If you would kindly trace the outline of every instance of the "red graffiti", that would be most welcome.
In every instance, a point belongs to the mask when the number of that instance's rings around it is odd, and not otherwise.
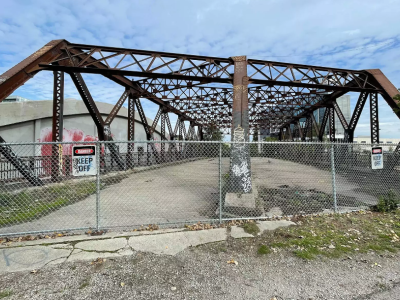
[[[47,157],[42,160],[42,165],[45,170],[46,174],[51,174],[51,168],[52,160],[56,160],[57,162],[62,164],[63,171],[65,172],[67,167],[71,171],[71,165],[70,161],[72,154],[72,146],[76,145],[80,145],[80,142],[87,142],[98,141],[98,138],[90,135],[85,135],[83,131],[78,129],[63,129],[63,142],[72,142],[69,144],[62,144],[62,160],[60,163],[60,157],[52,157],[52,151],[53,145],[47,144],[41,146],[41,155]],[[45,128],[41,130],[41,136],[38,142],[52,142],[52,128]],[[104,146],[101,147],[101,153],[104,154]],[[84,145],[90,145],[90,143]]]

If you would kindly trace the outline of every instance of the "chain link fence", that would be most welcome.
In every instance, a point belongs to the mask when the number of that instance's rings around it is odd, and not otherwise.
[[[257,219],[304,214],[342,212],[365,209],[374,205],[389,192],[399,195],[400,156],[391,145],[380,145],[383,150],[383,169],[371,169],[371,145],[323,143],[275,142],[245,143],[180,141],[122,142],[50,143],[2,144],[0,159],[0,235],[30,234],[48,232],[114,229],[131,229],[152,224],[163,226],[175,226],[179,224],[199,222],[221,222],[234,219]],[[91,161],[72,156],[76,146],[92,147],[95,151]],[[86,166],[93,167],[94,173],[90,176],[74,176],[85,174]]]

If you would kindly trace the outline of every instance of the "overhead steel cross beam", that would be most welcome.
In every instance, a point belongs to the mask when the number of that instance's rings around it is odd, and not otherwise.
[[[154,103],[160,105],[164,105],[169,111],[178,115],[190,121],[195,121],[178,110],[177,110],[166,103],[154,95],[146,91],[138,84],[127,78],[123,76],[115,75],[111,76],[103,75],[107,78],[117,83],[118,84],[130,89],[139,95],[140,97],[148,99]],[[69,49],[68,53],[70,56],[64,53],[69,59],[67,62],[65,56],[61,57],[64,59],[60,63],[75,65],[78,62],[84,59],[89,62],[93,62],[92,67],[100,69],[108,69],[109,66],[101,62],[97,62],[96,58],[85,56],[85,52],[83,52],[78,49]]]

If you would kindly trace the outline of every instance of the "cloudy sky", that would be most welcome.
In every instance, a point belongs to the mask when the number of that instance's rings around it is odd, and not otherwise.
[[[246,55],[251,58],[353,69],[367,69],[380,68],[396,87],[400,88],[400,27],[399,22],[400,0],[333,0],[213,0],[192,1],[186,0],[144,1],[101,0],[80,2],[76,1],[21,1],[0,0],[0,74],[4,72],[51,40],[56,39],[65,39],[69,42],[196,54],[226,57],[241,55]],[[52,99],[52,75],[48,72],[41,72],[14,93],[33,100]],[[96,75],[86,75],[85,78],[95,100],[115,103],[123,92],[122,88]],[[379,115],[381,123],[381,137],[400,137],[400,122],[383,99],[379,99]],[[369,135],[369,110],[366,104],[355,135]],[[70,80],[66,80],[65,97],[80,98]],[[144,104],[150,118],[155,114],[157,108],[146,100]],[[352,94],[351,108],[354,107],[358,95]]]

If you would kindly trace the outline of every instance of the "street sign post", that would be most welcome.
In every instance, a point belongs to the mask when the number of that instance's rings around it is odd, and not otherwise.
[[[371,168],[374,169],[383,169],[383,152],[382,147],[372,147],[371,152]]]
[[[73,176],[92,176],[96,175],[97,171],[96,155],[97,155],[96,151],[96,147],[92,145],[85,146],[73,146],[72,159],[73,159],[72,172]]]

